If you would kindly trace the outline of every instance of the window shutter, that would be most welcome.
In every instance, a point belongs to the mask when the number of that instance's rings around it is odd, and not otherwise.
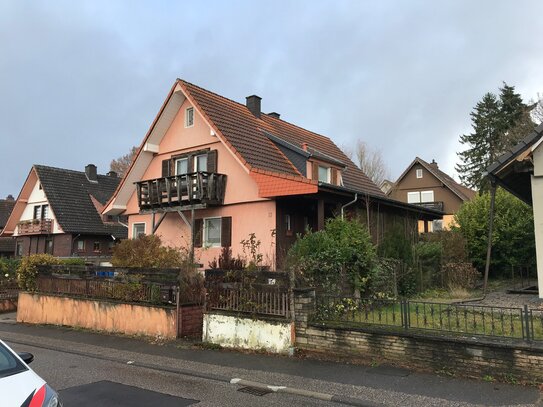
[[[337,185],[339,184],[338,179],[338,170],[335,168],[331,168],[331,184]]]
[[[167,177],[171,175],[171,160],[169,159],[162,161],[162,177]]]
[[[212,173],[217,173],[217,150],[212,150],[207,153],[207,172]]]
[[[202,247],[203,241],[203,219],[195,219],[194,222],[194,229],[193,234],[194,232],[193,239],[194,247]]]
[[[192,173],[195,172],[194,167],[194,154],[193,156],[192,154],[188,156],[188,173]]]
[[[318,180],[319,177],[317,176],[319,175],[318,168],[318,163],[313,162],[312,165],[312,179],[317,180]]]
[[[232,234],[231,230],[232,222],[232,218],[230,217],[222,217],[221,220],[221,246],[224,247],[229,247],[231,246]]]

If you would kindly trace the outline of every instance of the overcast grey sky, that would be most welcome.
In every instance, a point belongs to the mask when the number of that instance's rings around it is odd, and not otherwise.
[[[240,102],[253,92],[261,96],[263,111],[279,111],[284,119],[332,138],[337,144],[348,145],[358,138],[381,150],[394,178],[417,156],[427,160],[436,159],[444,170],[452,173],[456,158],[458,135],[470,130],[469,112],[486,91],[496,91],[503,80],[515,86],[527,101],[543,91],[543,1],[312,1],[146,1],[1,1],[0,10],[0,196],[17,195],[33,163],[82,170],[86,163],[96,163],[100,173],[106,173],[112,160],[140,143],[175,78],[179,77]]]

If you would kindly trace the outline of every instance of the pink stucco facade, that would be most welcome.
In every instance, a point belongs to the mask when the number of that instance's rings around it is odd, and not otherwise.
[[[275,245],[276,209],[275,201],[260,197],[258,185],[240,161],[222,141],[213,133],[211,128],[202,116],[194,108],[194,124],[190,127],[185,127],[185,113],[187,108],[191,107],[189,101],[185,100],[158,145],[158,151],[145,170],[141,180],[153,179],[162,177],[162,161],[181,154],[206,149],[217,150],[217,172],[228,175],[223,205],[195,210],[195,218],[232,217],[231,234],[231,248],[234,256],[244,254],[240,241],[247,238],[253,232],[261,242],[260,250],[264,259],[263,263],[272,267],[275,265]],[[191,234],[190,229],[177,212],[169,212],[155,232],[167,246],[189,248],[191,243]],[[145,234],[150,234],[152,229],[152,214],[140,214],[135,190],[127,203],[125,213],[129,218],[129,238],[133,237],[134,224],[145,223]],[[220,255],[221,247],[209,247],[204,244],[195,250],[196,262],[207,268],[210,262]],[[190,211],[185,211],[186,218],[190,221]],[[157,214],[154,219],[158,220],[161,214]]]

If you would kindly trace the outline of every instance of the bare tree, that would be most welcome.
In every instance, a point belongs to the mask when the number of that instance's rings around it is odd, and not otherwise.
[[[390,172],[383,158],[380,150],[376,149],[371,149],[363,140],[357,140],[354,147],[346,146],[342,146],[342,150],[377,186],[380,186],[384,180],[390,177]]]
[[[535,105],[531,111],[530,114],[532,119],[536,124],[540,124],[543,123],[543,95],[538,94],[538,96],[537,101],[530,103],[531,105]]]
[[[129,153],[111,161],[110,166],[110,171],[115,171],[121,178],[125,174],[132,162],[137,152],[138,148],[134,146],[130,149]]]

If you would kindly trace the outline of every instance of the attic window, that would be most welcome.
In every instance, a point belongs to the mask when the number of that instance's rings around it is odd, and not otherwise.
[[[331,170],[329,167],[319,166],[318,169],[318,180],[321,182],[330,183],[331,181]]]
[[[185,112],[185,127],[192,127],[194,124],[194,108],[192,107],[188,107]]]
[[[423,178],[423,170],[419,168],[420,169],[416,169],[416,178],[418,179]]]

